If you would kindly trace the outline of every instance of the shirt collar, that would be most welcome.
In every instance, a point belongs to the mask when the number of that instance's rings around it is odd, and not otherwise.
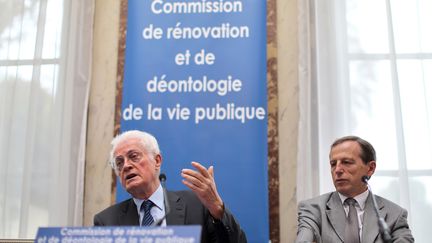
[[[150,200],[155,204],[153,205],[157,206],[160,210],[164,210],[164,202],[163,189],[161,185],[159,185],[159,186],[155,192],[147,199]],[[141,207],[141,205],[144,201],[145,200],[135,198],[133,198],[134,202],[136,204],[138,211]]]
[[[367,198],[369,194],[369,190],[365,190],[364,192],[354,197],[354,198],[357,202],[359,206],[362,210],[364,209]],[[338,192],[340,198],[342,202],[343,205],[344,203],[344,202],[348,197],[345,196]]]

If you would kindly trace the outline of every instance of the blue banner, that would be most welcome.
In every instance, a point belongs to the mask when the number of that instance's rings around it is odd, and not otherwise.
[[[178,242],[200,243],[201,226],[194,225],[192,226],[180,226],[158,227],[141,227],[137,226],[107,227],[43,227],[39,228],[34,243],[73,243],[77,242],[96,243],[129,243]]]
[[[136,129],[146,131],[154,135],[159,141],[163,159],[162,171],[167,175],[167,186],[169,190],[185,190],[180,173],[182,168],[191,168],[190,161],[197,161],[206,166],[214,165],[216,181],[219,193],[227,206],[231,209],[245,231],[250,242],[268,242],[269,235],[268,212],[267,135],[266,33],[266,0],[235,1],[221,0],[214,1],[208,0],[151,0],[128,0],[128,10],[124,78],[123,85],[121,131]],[[118,184],[117,201],[130,197]]]

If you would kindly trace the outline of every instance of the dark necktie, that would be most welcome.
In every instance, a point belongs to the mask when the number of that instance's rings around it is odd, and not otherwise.
[[[346,217],[345,234],[345,243],[360,243],[359,230],[358,221],[358,217],[357,212],[355,206],[356,201],[352,198],[346,198],[345,203],[349,205],[349,211],[347,219]]]
[[[141,226],[149,226],[153,224],[154,220],[150,212],[151,207],[152,209],[153,203],[151,200],[147,200],[143,202],[141,206],[141,210],[145,211],[144,212],[144,216],[142,220]]]

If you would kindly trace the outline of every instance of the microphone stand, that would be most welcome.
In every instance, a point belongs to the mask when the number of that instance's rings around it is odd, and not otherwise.
[[[170,208],[167,195],[165,181],[166,183],[166,175],[162,173],[161,173],[159,177],[162,186],[163,192],[164,203],[165,209],[165,213],[163,217],[154,222],[153,223],[151,226],[160,226],[170,212]]]
[[[368,176],[363,176],[362,179],[363,181],[367,186],[372,198],[374,209],[375,212],[378,219],[379,231],[381,235],[384,242],[387,243],[391,243],[391,237],[389,232],[389,228],[387,224],[383,218],[379,215],[378,207],[375,196],[372,191],[371,188],[371,187],[368,182],[369,178]]]

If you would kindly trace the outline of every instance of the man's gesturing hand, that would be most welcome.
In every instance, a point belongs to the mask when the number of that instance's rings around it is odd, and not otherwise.
[[[193,191],[215,219],[222,219],[224,211],[224,207],[223,202],[217,191],[215,182],[214,177],[214,169],[212,165],[208,169],[197,162],[191,162],[192,166],[197,170],[187,169],[182,169],[181,175],[184,179],[182,182]]]

